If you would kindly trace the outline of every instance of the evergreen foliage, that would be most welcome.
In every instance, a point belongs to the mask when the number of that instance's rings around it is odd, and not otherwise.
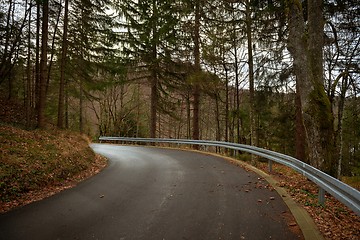
[[[296,155],[304,161],[311,160],[311,149],[303,144],[305,132],[309,133],[309,124],[303,124],[305,116],[314,119],[313,129],[318,130],[323,150],[331,146],[332,151],[318,151],[325,164],[317,165],[335,176],[350,175],[359,175],[360,152],[359,99],[360,86],[359,55],[360,36],[359,23],[359,4],[354,0],[341,0],[323,1],[322,16],[315,16],[324,19],[324,26],[314,31],[314,16],[308,11],[314,2],[289,0],[271,1],[176,0],[172,1],[148,0],[56,0],[40,1],[0,0],[0,92],[3,100],[20,101],[26,109],[26,128],[36,128],[37,114],[43,107],[44,120],[40,127],[55,124],[60,117],[63,121],[58,127],[75,129],[93,135],[107,135],[153,137],[196,138],[237,142],[257,145],[292,155],[303,151],[306,156]],[[292,5],[298,11],[297,26],[290,22]],[[304,54],[306,61],[299,61],[294,50],[300,43],[305,47],[297,54]],[[294,45],[293,26],[302,34],[299,43]],[[305,78],[306,82],[302,81],[297,66],[308,71]],[[65,5],[67,1],[69,13],[65,19]],[[46,11],[48,11],[47,34],[45,29]],[[59,100],[64,104],[59,111]],[[312,104],[305,106],[308,98]],[[44,7],[43,3],[48,3],[48,10]],[[66,24],[68,33],[64,33]],[[40,104],[40,96],[44,102]]]

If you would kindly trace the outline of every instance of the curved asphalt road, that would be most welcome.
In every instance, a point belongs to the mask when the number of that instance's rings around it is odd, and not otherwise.
[[[97,175],[81,183],[77,186],[46,199],[0,215],[0,239],[8,240],[16,239],[109,239],[126,240],[130,239],[179,240],[192,239],[196,240],[227,239],[296,239],[304,238],[293,232],[284,216],[289,215],[289,210],[277,193],[267,188],[268,184],[257,175],[235,166],[218,157],[193,152],[165,149],[97,144],[93,144],[92,149],[110,159],[109,166]]]

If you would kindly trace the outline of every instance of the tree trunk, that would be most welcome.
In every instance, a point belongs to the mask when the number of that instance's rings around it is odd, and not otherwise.
[[[225,142],[228,142],[229,140],[229,133],[228,135],[229,127],[229,86],[228,71],[224,63],[225,77],[225,87],[226,91],[225,104]]]
[[[316,0],[308,1],[308,29],[306,32],[301,3],[293,0],[289,2],[289,39],[288,48],[294,59],[294,69],[298,80],[304,125],[306,132],[306,140],[309,152],[309,160],[310,164],[317,168],[334,175],[332,160],[334,148],[333,135],[333,119],[330,102],[324,90],[322,59],[323,37],[323,23],[322,0]]]
[[[323,170],[334,176],[335,176],[335,172],[334,155],[335,151],[334,138],[333,117],[331,108],[331,104],[324,88],[323,67],[324,26],[323,7],[323,0],[308,0],[308,28],[309,36],[308,47],[310,71],[311,75],[311,80],[314,85],[314,90],[311,96],[311,105],[308,109],[309,114],[311,114],[315,117],[314,121],[317,132],[314,137],[319,149],[310,156],[313,160],[315,162],[319,163],[319,167]]]
[[[187,91],[186,96],[186,108],[187,122],[186,127],[187,125],[186,138],[189,139],[191,138],[191,106],[190,97],[190,93],[191,92]]]
[[[59,7],[59,11],[57,16],[55,25],[54,28],[53,26],[54,30],[52,38],[50,58],[48,66],[48,72],[46,86],[46,95],[48,95],[48,90],[50,82],[51,70],[52,70],[53,60],[55,52],[55,41],[58,28],[59,20],[60,22],[61,11],[61,7]],[[62,1],[59,2],[60,6],[62,5]]]
[[[6,79],[10,73],[9,71],[11,63],[9,58],[11,57],[8,50],[10,46],[10,40],[12,33],[12,29],[13,29],[10,23],[11,17],[13,12],[13,8],[15,8],[15,7],[12,0],[9,0],[9,6],[6,19],[5,38],[5,42],[3,48],[2,58],[0,62],[0,84]]]
[[[84,105],[83,102],[83,84],[81,79],[80,78],[79,85],[79,129],[80,133],[83,133],[84,131],[83,114]]]
[[[64,127],[64,113],[65,93],[64,95],[65,87],[65,75],[66,61],[68,44],[67,40],[68,26],[68,1],[70,0],[65,0],[64,18],[63,35],[62,42],[62,46],[60,72],[59,94],[58,109],[57,127],[62,128]]]
[[[28,22],[28,30],[29,28],[27,43],[28,47],[27,51],[27,70],[26,93],[26,99],[25,103],[26,107],[26,125],[28,129],[31,125],[31,79],[31,53],[31,30],[30,32],[31,26],[31,10],[32,4],[30,0],[30,6]],[[28,1],[27,0],[26,3],[26,7],[28,3]]]
[[[337,143],[338,141],[339,147],[338,158],[337,169],[336,178],[341,179],[342,170],[343,152],[344,143],[343,142],[343,122],[344,118],[343,116],[345,103],[347,88],[348,90],[348,76],[349,75],[346,74],[342,77],[342,81],[341,92],[338,107],[338,127],[334,138]]]
[[[250,117],[250,144],[254,146],[258,145],[257,144],[256,139],[256,128],[255,113],[254,94],[255,90],[254,89],[254,71],[253,54],[252,33],[252,28],[251,30],[252,24],[250,2],[251,1],[247,0],[246,3],[246,28],[247,42],[248,56],[249,78],[249,95]],[[252,154],[251,160],[254,165],[256,159],[255,155]]]
[[[157,120],[158,97],[158,77],[157,73],[158,69],[157,62],[157,53],[158,35],[157,30],[156,21],[153,21],[152,31],[153,39],[151,66],[150,68],[151,74],[151,96],[150,117],[150,137],[152,138],[156,138]],[[153,0],[153,18],[157,19],[157,7],[156,0]]]
[[[152,73],[151,86],[151,98],[150,115],[150,137],[152,138],[156,138],[156,131],[157,117],[157,113],[158,95],[158,82],[157,77],[155,72]]]
[[[42,10],[43,14],[42,21],[42,38],[40,66],[40,83],[39,85],[40,89],[39,93],[38,116],[38,128],[44,128],[45,126],[45,115],[46,93],[47,71],[47,52],[48,30],[48,17],[49,11],[48,4],[48,0],[44,0],[43,3]]]
[[[200,6],[200,0],[197,0],[195,4],[195,16],[194,37],[194,52],[195,70],[198,74],[201,70],[200,61]],[[200,79],[196,79],[196,80],[193,87],[193,132],[192,137],[194,140],[198,140],[200,136],[199,116],[200,100],[200,87],[198,81],[200,81]],[[193,146],[196,150],[199,147],[196,145]]]
[[[37,113],[39,110],[39,106],[40,88],[40,31],[41,25],[40,27],[41,19],[41,14],[40,16],[41,10],[41,5],[39,1],[36,1],[37,8],[36,27],[36,40],[35,59],[35,106]]]

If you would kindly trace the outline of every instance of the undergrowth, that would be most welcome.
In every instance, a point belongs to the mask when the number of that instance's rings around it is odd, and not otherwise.
[[[0,125],[0,204],[9,202],[19,198],[23,195],[33,191],[36,191],[50,185],[60,185],[65,181],[73,176],[90,167],[95,162],[95,155],[88,145],[89,143],[85,136],[68,131],[52,130],[36,130],[28,131],[4,125]]]

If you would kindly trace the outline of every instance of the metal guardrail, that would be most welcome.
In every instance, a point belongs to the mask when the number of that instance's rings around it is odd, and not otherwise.
[[[139,138],[115,137],[100,137],[99,141],[118,141],[127,142],[160,143],[182,144],[195,145],[219,147],[241,151],[257,155],[265,158],[269,160],[269,171],[271,171],[271,165],[272,161],[285,165],[297,171],[319,186],[319,202],[324,205],[325,197],[325,191],[333,196],[352,210],[360,217],[360,192],[346,184],[319,170],[297,159],[287,155],[264,149],[252,146],[241,144],[218,141],[197,140],[181,139]]]

